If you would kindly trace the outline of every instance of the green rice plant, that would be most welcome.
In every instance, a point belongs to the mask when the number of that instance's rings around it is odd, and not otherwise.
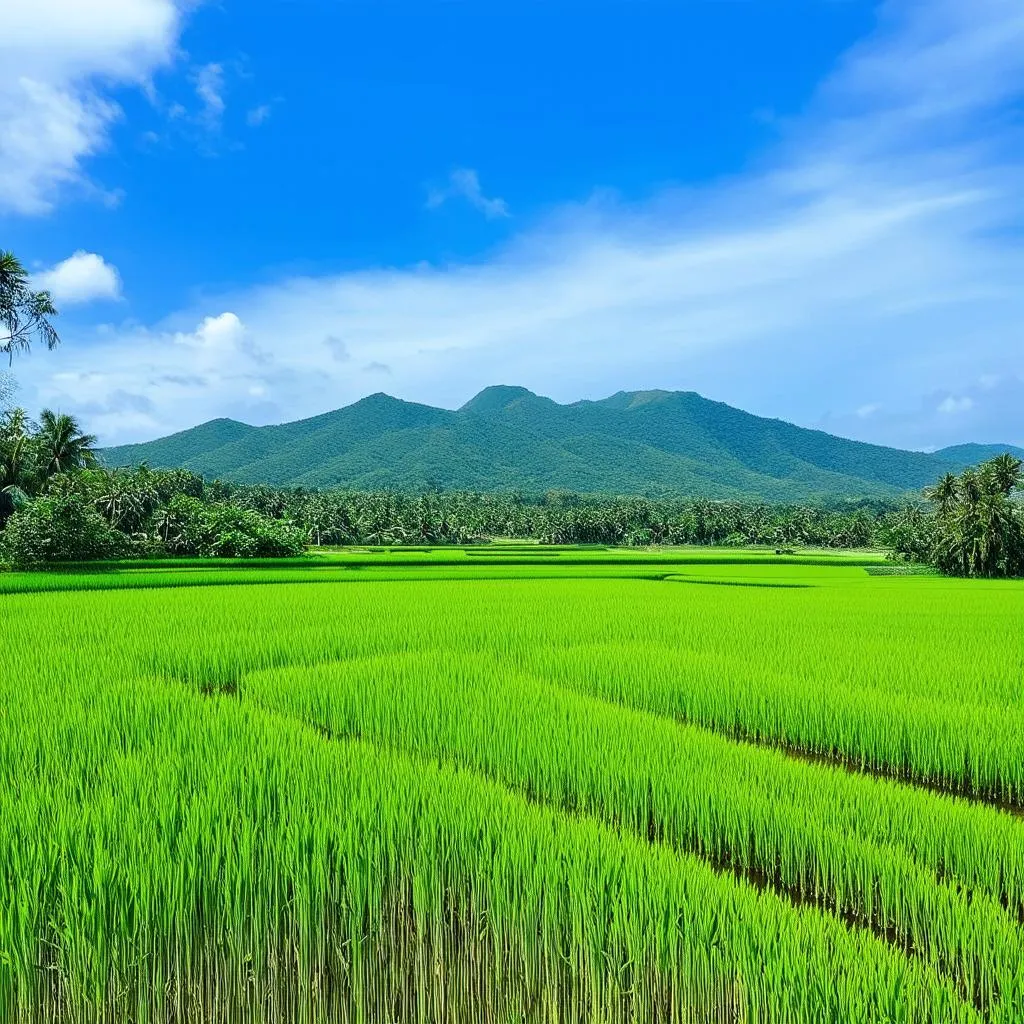
[[[24,734],[19,755],[26,783],[0,801],[0,848],[11,897],[0,920],[0,940],[8,968],[0,992],[8,1020],[382,1020],[490,1019],[591,1020],[979,1020],[975,1012],[935,973],[867,935],[711,872],[702,862],[613,832],[590,819],[568,819],[469,773],[425,764],[360,743],[327,742],[307,727],[239,702],[139,679],[130,694],[113,686],[68,696],[57,725],[42,703],[27,701],[16,717],[37,727]],[[78,744],[59,745],[70,732]]]
[[[834,911],[852,925],[867,928],[954,978],[960,990],[988,1009],[996,1001],[1024,1017],[1024,935],[1016,919],[1024,915],[1021,828],[989,808],[964,807],[890,783],[792,761],[778,752],[740,745],[713,734],[574,694],[510,671],[497,659],[461,652],[428,652],[257,673],[239,681],[243,696],[308,723],[330,738],[358,737],[431,760],[467,766],[560,810],[597,816],[618,827],[698,853],[720,866],[804,902]],[[983,875],[994,849],[1002,853],[999,876]]]
[[[25,580],[25,592],[0,595],[0,960],[0,1018],[17,1022],[352,1021],[1019,1021],[1023,1015],[1024,822],[1006,811],[927,791],[942,786],[981,800],[1020,805],[1024,586],[866,575],[856,567],[728,562],[660,564],[568,550],[548,564],[488,565],[449,553],[295,568],[126,568],[106,573],[0,574],[0,586]],[[803,583],[802,587],[677,586],[662,577],[678,572],[720,582]],[[809,756],[899,777],[894,782],[808,760]]]

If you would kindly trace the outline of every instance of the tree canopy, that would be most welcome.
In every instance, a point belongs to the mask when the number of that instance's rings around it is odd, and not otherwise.
[[[929,562],[946,574],[971,577],[1024,576],[1024,504],[1019,493],[1024,477],[1021,460],[1009,453],[1004,453],[975,467],[968,468],[958,475],[947,473],[924,493],[931,507],[907,506],[896,518],[893,532],[895,552],[908,560]]]

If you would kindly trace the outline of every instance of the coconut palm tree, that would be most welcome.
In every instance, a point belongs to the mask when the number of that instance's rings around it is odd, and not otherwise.
[[[95,454],[96,436],[83,433],[75,418],[67,414],[44,410],[40,418],[40,428],[35,440],[42,472],[47,477],[71,470],[95,467],[97,463]]]
[[[1024,564],[1024,512],[1010,496],[1022,479],[1021,461],[1006,453],[975,468],[967,468],[958,478],[948,474],[925,494],[939,507],[935,522],[934,562],[946,573],[966,576],[1001,576],[1018,574]]]
[[[0,419],[0,526],[15,511],[28,500],[28,493],[34,486],[36,475],[36,461],[34,448],[31,442],[30,429],[26,413],[23,409],[13,409]]]
[[[958,489],[958,478],[953,472],[946,472],[933,487],[926,489],[926,497],[935,502],[938,506],[940,513],[947,512],[957,497]]]
[[[145,464],[133,470],[120,469],[101,470],[95,474],[94,505],[114,528],[130,534],[140,532],[148,518],[158,506],[160,499],[156,484],[156,476]]]
[[[179,541],[183,525],[181,518],[170,505],[164,505],[155,512],[153,519],[153,526],[157,534],[163,541],[168,548],[173,548]]]
[[[1010,453],[1006,452],[990,460],[985,464],[989,469],[993,485],[1000,491],[1007,495],[1021,485],[1024,471],[1024,462]]]

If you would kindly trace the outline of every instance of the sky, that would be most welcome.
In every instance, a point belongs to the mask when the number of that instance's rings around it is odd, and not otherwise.
[[[62,347],[14,359],[20,404],[74,413],[105,445],[147,440],[223,415],[259,425],[316,415],[376,392],[455,409],[488,384],[519,384],[563,402],[643,389],[689,390],[761,414],[876,443],[926,450],[967,441],[1024,444],[1024,4],[1017,0],[414,0],[0,0],[0,249],[12,249],[58,304]]]

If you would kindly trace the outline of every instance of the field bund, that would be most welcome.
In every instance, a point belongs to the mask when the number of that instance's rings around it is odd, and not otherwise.
[[[613,550],[492,544],[468,549],[359,549],[276,563],[156,562],[0,575],[0,1020],[15,1022],[441,1022],[513,1021],[1018,1022],[1024,1019],[1024,583],[885,574],[877,555],[689,550]]]

